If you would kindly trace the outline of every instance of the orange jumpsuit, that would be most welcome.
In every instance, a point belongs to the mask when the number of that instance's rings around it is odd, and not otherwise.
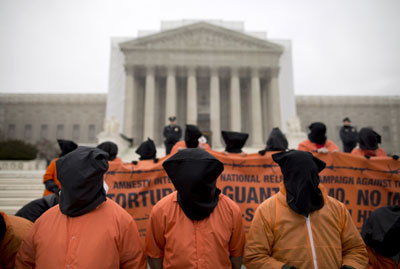
[[[49,166],[47,168],[45,173],[43,177],[43,185],[46,181],[51,180],[53,180],[61,190],[61,185],[58,179],[57,180],[56,167],[56,161],[60,158],[56,158],[54,159],[53,159]],[[50,191],[45,188],[43,195],[43,197],[49,195],[54,193]]]
[[[367,155],[373,157],[386,157],[387,155],[385,151],[381,148],[379,148],[375,150],[365,150],[358,148],[354,148],[351,153],[352,154],[360,156],[364,156]]]
[[[307,218],[294,212],[288,205],[286,199],[286,190],[282,182],[280,192],[266,200],[257,208],[246,242],[244,258],[244,264],[248,269],[255,268],[280,268],[285,264],[299,268],[315,268],[315,264],[320,268],[335,268],[340,269],[344,264],[356,268],[366,268],[368,264],[368,254],[359,232],[355,226],[348,211],[342,203],[331,197],[327,196],[325,189],[320,185],[321,190],[324,196],[324,206],[319,210],[311,212]]]
[[[70,217],[61,213],[58,205],[54,206],[43,214],[35,223],[31,231],[24,239],[17,256],[16,262],[17,268],[72,268],[139,268],[146,269],[146,263],[144,253],[135,222],[132,217],[117,204],[113,201],[107,198],[105,202],[101,203],[97,208],[83,215],[76,217]]]
[[[4,212],[0,212],[4,219],[6,226],[6,232],[3,238],[0,242],[0,268],[14,268],[15,258],[24,237],[29,232],[32,227],[33,223],[23,218],[15,216],[5,214]]]
[[[299,143],[298,147],[298,151],[299,150],[310,152],[314,152],[317,151],[317,144],[313,143],[308,139]],[[338,151],[339,151],[339,147],[332,141],[328,139],[327,139],[324,146],[325,147],[327,148],[329,152]]]
[[[194,221],[188,218],[183,211],[177,201],[177,191],[161,199],[153,208],[151,213],[146,236],[146,254],[152,258],[163,258],[163,268],[232,268],[229,256],[238,257],[242,256],[245,239],[241,213],[239,206],[225,195],[220,194],[218,203],[211,214],[205,219],[198,221]]]

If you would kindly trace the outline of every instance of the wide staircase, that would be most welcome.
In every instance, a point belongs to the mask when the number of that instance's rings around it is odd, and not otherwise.
[[[43,170],[17,171],[9,170],[0,170],[0,210],[8,214],[14,214],[23,206],[31,201],[42,197],[44,188],[44,184],[42,182],[42,178],[45,171]]]

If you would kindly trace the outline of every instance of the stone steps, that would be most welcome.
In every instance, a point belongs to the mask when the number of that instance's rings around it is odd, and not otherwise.
[[[44,170],[24,171],[12,171],[10,170],[6,171],[2,170],[4,171],[0,171],[0,211],[4,211],[8,214],[14,214],[23,206],[31,201],[42,197],[44,188],[44,184],[42,182],[42,178],[45,171]]]

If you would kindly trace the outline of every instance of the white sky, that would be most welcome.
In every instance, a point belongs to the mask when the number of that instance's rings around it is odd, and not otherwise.
[[[110,49],[110,36],[129,36],[136,37],[138,30],[159,30],[161,20],[204,19],[215,19],[244,21],[246,31],[266,31],[270,39],[288,39],[292,41],[293,54],[295,93],[305,95],[400,95],[400,0],[394,0],[236,0],[142,0],[0,0],[0,92],[84,92],[88,93],[107,92]]]

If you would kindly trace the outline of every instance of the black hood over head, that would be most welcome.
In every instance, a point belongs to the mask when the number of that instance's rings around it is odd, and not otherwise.
[[[381,136],[377,133],[371,128],[363,128],[359,131],[358,135],[358,139],[359,145],[361,149],[370,150],[376,150],[381,142]]]
[[[114,143],[110,141],[106,141],[98,145],[97,148],[98,148],[108,153],[109,157],[109,161],[113,161],[116,157],[118,153],[118,148],[117,144]]]
[[[140,155],[139,161],[140,160],[148,160],[155,159],[156,157],[156,148],[154,142],[149,138],[148,137],[147,141],[142,142],[138,148],[137,147],[136,153]]]
[[[248,138],[249,134],[245,133],[236,132],[228,131],[222,131],[222,136],[224,140],[226,146],[225,151],[231,153],[241,153],[242,149],[246,142]]]
[[[60,209],[62,213],[71,217],[81,216],[82,215],[89,212],[106,200],[106,194],[103,185],[103,178],[104,174],[108,169],[108,154],[102,150],[95,148],[84,147],[80,146],[74,151],[56,161],[57,176],[61,184],[60,205]]]
[[[193,220],[201,220],[206,218],[212,213],[218,202],[218,197],[221,192],[216,186],[216,181],[218,177],[224,169],[223,163],[207,152],[201,149],[184,149],[175,154],[163,163],[164,168],[175,187],[177,191],[177,196],[178,202],[187,217]]]
[[[266,143],[266,150],[269,151],[284,151],[288,149],[288,142],[285,135],[283,134],[279,128],[273,128]]]
[[[278,153],[271,155],[274,161],[279,164],[283,175],[284,183],[287,193],[287,202],[289,207],[297,213],[307,217],[310,213],[323,207],[324,203],[323,195],[318,186],[320,182],[319,173],[324,169],[326,164],[308,152],[293,150]]]
[[[369,217],[363,225],[361,234],[366,244],[367,245],[380,254],[384,256],[389,258],[394,256],[400,253],[400,206],[398,205],[396,206],[387,206],[379,208],[372,212]]]
[[[326,136],[326,127],[324,123],[318,122],[314,122],[308,127],[310,131],[308,135],[309,140],[314,143],[321,145],[324,145],[326,141],[327,137]]]
[[[202,134],[198,127],[194,125],[188,124],[186,126],[185,132],[185,136],[184,138],[187,148],[197,148],[199,143],[198,140],[202,135]]]
[[[76,143],[70,140],[66,140],[58,139],[57,142],[60,148],[61,152],[62,153],[58,156],[60,157],[64,156],[69,153],[76,149],[79,146]]]

